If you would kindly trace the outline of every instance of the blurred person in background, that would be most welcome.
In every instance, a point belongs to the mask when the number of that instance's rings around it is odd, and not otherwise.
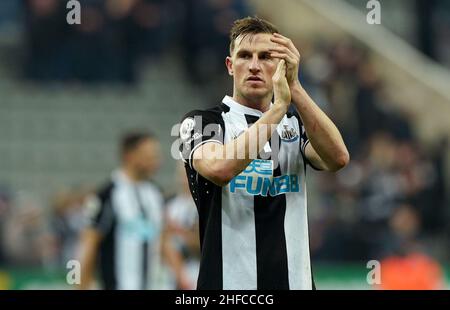
[[[23,68],[25,72],[26,77],[42,81],[49,80],[66,79],[70,68],[68,68],[69,53],[68,38],[69,27],[65,19],[65,2],[57,0],[27,0],[23,2],[25,14],[26,44],[26,54]]]
[[[421,220],[419,214],[411,204],[403,203],[398,206],[389,221],[389,230],[384,243],[387,255],[381,261],[381,283],[379,288],[389,290],[432,290],[444,288],[444,275],[440,263],[430,256],[421,240]]]
[[[26,194],[20,191],[14,198],[10,208],[6,215],[3,231],[4,235],[4,253],[10,266],[31,267],[42,267],[48,271],[57,268],[57,247],[56,238],[51,228],[50,219],[45,209],[38,199],[34,195]]]
[[[219,76],[223,71],[223,60],[227,55],[226,49],[228,44],[228,36],[229,26],[235,20],[241,17],[249,15],[251,11],[246,2],[239,0],[189,0],[184,2],[185,6],[185,15],[183,27],[183,54],[185,58],[186,72],[190,81],[202,85],[212,82],[211,76]],[[208,66],[203,65],[206,59]]]
[[[122,166],[113,173],[111,180],[86,203],[86,212],[89,220],[88,227],[83,231],[81,239],[81,283],[79,288],[84,289],[90,288],[96,267],[100,272],[101,287],[105,289],[154,289],[159,287],[158,279],[162,257],[174,271],[178,286],[183,289],[191,288],[186,276],[182,260],[179,253],[175,251],[168,239],[167,229],[164,224],[163,215],[164,200],[158,188],[148,180],[156,171],[160,164],[160,146],[158,141],[151,133],[129,133],[123,138],[121,146]]]
[[[167,202],[166,214],[171,240],[180,253],[182,254],[190,282],[196,286],[200,262],[200,253],[198,213],[196,207],[189,190],[189,185],[182,162],[178,162],[176,172],[177,194]]]
[[[6,257],[4,242],[4,236],[5,232],[4,229],[6,222],[9,211],[10,213],[11,205],[11,199],[9,191],[7,189],[0,185],[0,266],[2,266],[6,265]]]
[[[52,224],[53,230],[57,239],[59,258],[59,264],[65,268],[67,262],[75,257],[76,257],[79,241],[79,237],[85,226],[84,206],[87,198],[92,196],[93,192],[92,190],[85,188],[76,188],[68,190],[60,191],[53,197],[52,207]]]

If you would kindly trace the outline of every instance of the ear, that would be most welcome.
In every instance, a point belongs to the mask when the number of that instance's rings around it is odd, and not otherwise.
[[[227,56],[225,60],[226,68],[227,66],[228,74],[231,76],[233,76],[233,65],[232,60],[230,56]]]

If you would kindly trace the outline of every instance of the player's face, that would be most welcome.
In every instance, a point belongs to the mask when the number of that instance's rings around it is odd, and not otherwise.
[[[279,59],[271,58],[269,48],[274,47],[274,43],[270,41],[271,34],[263,33],[259,34],[249,34],[242,37],[238,37],[235,41],[235,46],[232,55],[226,59],[226,63],[229,74],[233,76],[234,80],[234,90],[237,96],[250,100],[258,100],[263,98],[272,97],[273,88],[272,77],[275,72]]]
[[[136,170],[142,178],[147,178],[154,174],[159,169],[161,162],[161,155],[160,146],[159,142],[153,139],[147,139],[139,144],[139,145],[134,151],[133,158],[133,162]]]

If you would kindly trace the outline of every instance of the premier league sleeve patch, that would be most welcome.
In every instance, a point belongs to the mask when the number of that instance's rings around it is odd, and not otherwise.
[[[181,124],[180,129],[180,137],[183,141],[184,142],[188,140],[191,136],[194,130],[195,124],[196,124],[194,119],[189,117],[190,118],[186,118]]]

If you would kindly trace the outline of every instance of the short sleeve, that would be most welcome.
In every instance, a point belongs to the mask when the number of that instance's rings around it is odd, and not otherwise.
[[[105,235],[109,230],[112,226],[113,218],[113,210],[111,200],[112,189],[112,185],[107,188],[95,194],[88,197],[84,205],[84,215],[86,227],[91,228],[97,230],[100,234]]]
[[[213,142],[223,144],[223,121],[220,114],[218,113],[207,111],[200,111],[196,110],[186,114],[181,123],[179,134],[180,141],[180,145],[179,149],[181,157],[186,164],[187,162],[192,169],[192,157],[195,150],[203,144],[207,142]]]
[[[299,145],[302,158],[305,164],[309,165],[311,167],[315,170],[321,170],[313,165],[308,159],[306,156],[306,151],[305,151],[307,146],[310,142],[300,117],[296,111],[295,110],[294,114],[297,119],[299,123],[300,139]]]
[[[300,122],[299,126],[300,132],[300,150],[302,154],[303,157],[306,157],[305,151],[306,147],[309,143],[309,140],[307,136],[306,131],[302,123]]]

